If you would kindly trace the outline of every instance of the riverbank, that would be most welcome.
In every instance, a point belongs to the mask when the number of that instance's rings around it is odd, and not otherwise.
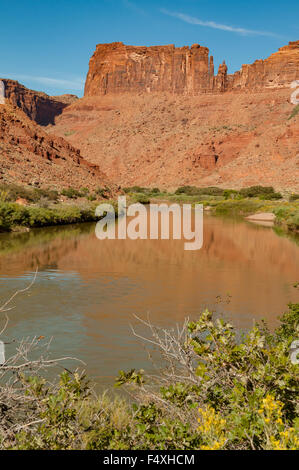
[[[94,211],[99,203],[104,202],[114,205],[115,194],[107,187],[101,188],[91,191],[87,188],[82,188],[78,190],[70,187],[60,190],[24,186],[13,184],[6,184],[2,183],[0,186],[0,232],[6,232],[17,231],[24,232],[33,228],[74,224],[99,220]]]
[[[214,215],[245,217],[258,213],[271,213],[275,215],[274,225],[286,232],[299,233],[299,194],[283,195],[274,191],[271,187],[258,187],[245,188],[239,191],[213,187],[209,188],[183,187],[179,188],[174,192],[161,191],[157,188],[143,188],[136,186],[131,188],[123,188],[130,203],[137,203],[147,204],[151,202],[170,202],[195,204],[196,203],[203,204],[205,209]],[[93,222],[99,220],[94,211],[98,204],[105,202],[113,205],[117,216],[117,202],[109,198],[109,189],[100,189],[91,195],[84,187],[81,191],[76,191],[70,188],[63,190],[60,195],[56,191],[38,190],[31,190],[16,187],[10,201],[0,192],[0,232],[19,231],[25,231],[31,228],[82,223],[83,222]],[[20,195],[27,196],[27,200],[20,198]]]
[[[25,231],[33,228],[60,225],[64,225],[75,224],[85,222],[92,222],[98,219],[95,214],[96,204],[73,205],[71,204],[58,204],[53,207],[27,206],[21,206],[15,203],[0,203],[0,232],[21,231]]]
[[[226,190],[218,188],[201,188],[185,187],[188,189],[180,188],[175,192],[149,192],[149,196],[154,202],[163,201],[180,203],[203,204],[204,208],[214,215],[245,217],[258,213],[273,213],[275,216],[274,225],[287,232],[299,233],[299,199],[298,195],[282,195],[276,192],[271,188],[256,187],[246,188],[240,191],[232,190]]]

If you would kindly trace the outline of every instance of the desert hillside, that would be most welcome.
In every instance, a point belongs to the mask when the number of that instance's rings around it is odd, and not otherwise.
[[[95,188],[107,183],[107,177],[101,172],[97,166],[89,163],[83,159],[79,151],[61,137],[49,136],[43,129],[25,115],[22,110],[8,103],[0,106],[0,183],[14,183],[59,189],[71,186],[78,189],[82,187]]]
[[[125,186],[137,184],[148,186],[173,187],[185,184],[190,184],[199,186],[214,185],[237,188],[257,184],[272,185],[279,189],[298,191],[299,173],[299,116],[289,119],[294,107],[290,102],[290,89],[285,89],[248,93],[232,92],[217,95],[209,94],[193,96],[172,95],[164,93],[146,94],[115,94],[83,98],[64,109],[61,115],[57,117],[55,126],[49,128],[49,132],[65,137],[71,144],[79,148],[89,161],[100,165],[104,172],[114,181]]]

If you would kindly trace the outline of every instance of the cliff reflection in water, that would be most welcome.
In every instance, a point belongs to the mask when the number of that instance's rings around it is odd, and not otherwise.
[[[183,251],[184,240],[109,240],[99,241],[94,235],[94,225],[86,225],[33,231],[29,234],[0,236],[0,295],[2,300],[18,288],[23,287],[35,267],[39,265],[39,274],[35,285],[30,294],[16,300],[16,309],[12,311],[8,336],[40,334],[54,336],[53,347],[57,353],[71,354],[81,358],[87,362],[89,372],[97,376],[114,376],[120,368],[144,366],[145,358],[140,345],[132,337],[129,326],[134,321],[133,313],[143,317],[149,314],[153,322],[170,326],[188,316],[194,318],[203,308],[208,307],[229,316],[237,327],[246,328],[252,325],[253,319],[260,320],[263,316],[273,327],[289,301],[296,301],[296,290],[292,286],[298,280],[299,250],[295,242],[285,237],[278,237],[272,229],[257,226],[242,222],[205,216],[203,248],[199,251]],[[230,304],[225,302],[230,294]],[[217,295],[223,302],[217,302]]]

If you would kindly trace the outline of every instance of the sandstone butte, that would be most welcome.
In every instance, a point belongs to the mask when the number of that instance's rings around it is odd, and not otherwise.
[[[85,96],[96,96],[111,93],[138,92],[142,91],[151,92],[168,92],[176,94],[186,94],[213,93],[249,89],[254,90],[285,87],[298,78],[299,60],[299,40],[285,46],[265,60],[258,60],[250,65],[243,65],[240,71],[229,76],[225,62],[219,66],[218,75],[214,74],[213,56],[209,56],[209,48],[195,44],[190,47],[183,47],[177,48],[173,45],[145,47],[128,46],[120,42],[97,45],[96,50],[91,59],[85,87]]]

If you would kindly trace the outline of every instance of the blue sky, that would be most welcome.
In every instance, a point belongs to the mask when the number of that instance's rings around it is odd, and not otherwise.
[[[177,46],[190,45],[194,43],[209,47],[216,66],[225,59],[231,73],[239,69],[243,63],[250,63],[259,58],[266,58],[273,52],[290,41],[299,40],[299,0],[282,1],[278,0],[225,1],[221,0],[73,0],[0,0],[1,23],[0,32],[0,77],[16,79],[30,88],[53,94],[72,93],[82,96],[89,60],[97,44],[118,41],[133,45],[152,45],[173,44]]]

